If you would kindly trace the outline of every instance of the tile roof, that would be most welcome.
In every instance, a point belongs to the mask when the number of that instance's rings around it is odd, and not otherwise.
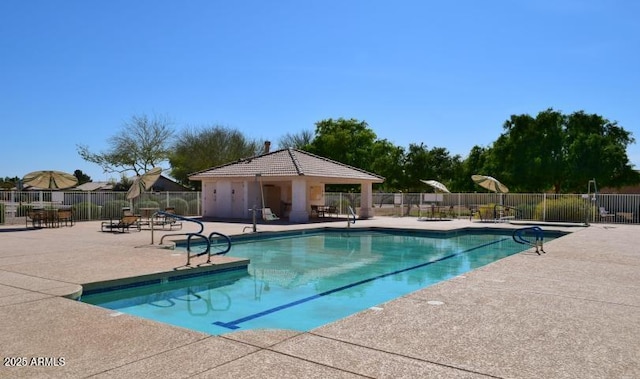
[[[79,185],[75,187],[76,190],[87,191],[91,191],[106,190],[110,191],[113,190],[113,183],[109,182],[103,182],[97,181],[99,182],[89,182]]]
[[[332,180],[342,183],[369,181],[380,183],[384,181],[383,177],[348,165],[293,148],[288,148],[274,151],[253,157],[243,159],[220,166],[201,171],[190,175],[190,180],[201,180],[209,178],[229,178],[254,177],[259,174],[263,177],[297,177],[301,176]]]

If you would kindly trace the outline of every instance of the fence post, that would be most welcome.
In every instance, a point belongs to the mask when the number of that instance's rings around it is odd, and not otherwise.
[[[87,220],[93,220],[92,216],[91,205],[91,191],[87,191],[87,202],[86,200],[87,208],[86,206],[87,212]]]

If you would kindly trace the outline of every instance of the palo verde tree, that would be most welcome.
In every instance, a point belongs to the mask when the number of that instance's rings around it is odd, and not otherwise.
[[[221,165],[243,158],[254,156],[260,153],[263,146],[259,141],[247,139],[240,131],[220,126],[211,126],[197,129],[186,129],[179,134],[173,146],[169,159],[171,166],[171,175],[181,184],[195,188],[199,188],[200,182],[190,182],[188,178],[190,174]]]
[[[77,150],[82,159],[100,165],[105,173],[118,173],[122,174],[132,170],[137,176],[167,161],[170,152],[169,148],[174,131],[170,127],[170,123],[166,118],[155,116],[151,118],[145,115],[133,115],[129,121],[124,124],[119,132],[108,140],[110,147],[106,152],[92,153],[87,145],[77,145]]]

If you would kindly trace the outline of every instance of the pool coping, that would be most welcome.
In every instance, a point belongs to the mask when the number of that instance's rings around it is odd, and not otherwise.
[[[82,285],[82,295],[89,295],[123,289],[162,283],[166,281],[170,282],[180,280],[209,275],[217,273],[247,269],[250,260],[237,258],[239,259],[233,262],[222,264],[213,264],[201,265],[185,270],[176,270],[160,272],[145,275],[121,278],[96,282],[86,283]]]
[[[183,265],[183,259],[156,250],[135,248],[147,242],[148,234],[135,232],[121,235],[95,233],[100,224],[80,223],[74,227],[3,234],[0,255],[0,328],[6,357],[65,357],[64,367],[0,367],[0,377],[140,377],[144,376],[297,378],[302,377],[497,377],[528,378],[551,377],[640,377],[640,363],[635,359],[640,353],[640,294],[637,290],[640,282],[640,234],[637,226],[601,224],[573,230],[568,236],[551,241],[541,257],[530,251],[519,253],[474,271],[462,278],[455,278],[308,333],[278,330],[233,333],[224,337],[210,336],[125,315],[116,315],[98,307],[42,293],[42,287],[104,281],[137,272],[154,273]],[[378,218],[357,224],[420,229],[426,226],[412,218]],[[207,227],[233,235],[247,224],[209,223]],[[445,223],[429,224],[429,228],[449,228],[459,225],[482,227],[464,219]],[[305,228],[297,225],[260,225],[261,230]],[[51,281],[37,284],[32,279]],[[443,305],[429,304],[439,300]]]

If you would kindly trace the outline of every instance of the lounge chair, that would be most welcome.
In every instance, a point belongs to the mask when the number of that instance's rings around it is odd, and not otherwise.
[[[129,231],[130,227],[135,226],[137,230],[140,230],[139,220],[139,216],[133,215],[124,215],[120,220],[114,221],[108,221],[102,222],[101,227],[101,231],[121,231],[123,234],[125,230]]]
[[[156,225],[162,226],[163,230],[166,226],[172,231],[174,227],[177,229],[182,229],[182,223],[175,217],[170,216],[175,214],[175,207],[168,207],[164,209],[165,214],[159,215],[158,216],[154,223]]]
[[[615,220],[616,215],[615,213],[611,213],[604,208],[606,207],[599,207],[599,211],[600,219],[603,220],[610,219]]]
[[[279,216],[278,218],[275,214],[273,214],[270,208],[263,208],[262,211],[263,219],[266,221],[270,221],[279,220]]]

